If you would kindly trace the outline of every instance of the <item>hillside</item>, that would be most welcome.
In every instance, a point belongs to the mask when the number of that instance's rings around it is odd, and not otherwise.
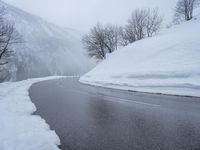
[[[12,6],[0,1],[0,6],[4,6],[6,9],[6,18],[14,23],[18,32],[20,33],[23,39],[23,43],[21,44],[14,45],[13,49],[15,50],[15,58],[14,62],[6,66],[10,73],[10,76],[6,79],[19,80],[24,79],[32,77],[38,77],[52,75],[69,75],[80,74],[89,70],[94,64],[86,55],[81,45],[81,33],[75,30],[62,28],[55,25],[47,22],[42,19],[41,18],[30,14]]]
[[[147,92],[169,94],[181,95],[200,96],[200,27],[200,20],[197,15],[194,20],[187,22],[182,23],[165,30],[155,37],[142,40],[134,43],[124,48],[120,49],[109,56],[106,60],[102,62],[95,68],[88,73],[81,77],[80,81],[84,83],[95,85],[128,90]]]

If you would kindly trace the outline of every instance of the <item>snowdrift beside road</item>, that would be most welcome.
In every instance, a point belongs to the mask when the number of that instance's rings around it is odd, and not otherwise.
[[[152,38],[145,39],[134,43],[111,54],[106,60],[102,62],[95,68],[91,71],[80,78],[80,82],[89,84],[114,88],[138,91],[156,93],[196,96],[200,96],[200,21],[199,17],[194,18],[196,19],[172,27],[164,31],[157,36]]]
[[[60,77],[49,77],[45,78],[31,79],[27,80],[18,82],[14,82],[0,83],[0,131],[0,150],[59,150],[58,146],[60,142],[59,138],[54,131],[51,131],[49,127],[46,123],[40,116],[32,115],[36,110],[35,105],[31,101],[29,97],[28,90],[32,84],[38,82],[51,79],[62,78]]]

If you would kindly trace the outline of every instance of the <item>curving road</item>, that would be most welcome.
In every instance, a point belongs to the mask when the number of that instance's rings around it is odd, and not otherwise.
[[[158,95],[139,93],[95,87],[80,84],[77,78],[72,79],[61,79],[42,82],[33,85],[30,90],[30,97],[38,109],[36,113],[44,118],[51,127],[59,136],[62,144],[60,148],[63,150],[200,150],[200,98],[181,97]]]

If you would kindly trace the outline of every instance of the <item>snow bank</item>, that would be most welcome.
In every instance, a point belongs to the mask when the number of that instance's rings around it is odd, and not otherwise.
[[[80,82],[89,84],[114,88],[146,92],[179,95],[200,96],[200,27],[200,20],[197,15],[194,20],[177,25],[165,30],[155,37],[142,40],[134,43],[111,54],[106,60],[102,62],[95,68],[91,71],[80,78]]]
[[[60,141],[59,138],[54,131],[51,131],[49,127],[46,123],[40,116],[32,115],[36,110],[36,106],[30,101],[28,90],[32,84],[38,82],[46,80],[59,78],[61,77],[46,77],[48,78],[43,78],[31,79],[23,81],[17,82],[9,82],[0,84],[0,117],[0,150],[56,150],[60,149],[56,146],[60,145]]]

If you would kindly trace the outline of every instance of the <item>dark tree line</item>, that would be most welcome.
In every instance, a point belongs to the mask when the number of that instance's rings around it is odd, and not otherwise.
[[[128,21],[126,26],[122,27],[115,26],[113,25],[108,25],[104,26],[100,24],[98,24],[94,27],[92,28],[88,34],[83,37],[83,43],[84,47],[87,51],[90,57],[94,57],[99,60],[101,59],[105,59],[107,53],[111,53],[116,50],[120,47],[125,46],[138,40],[140,40],[147,37],[151,37],[156,34],[159,30],[161,26],[163,20],[161,16],[159,15],[158,10],[159,9],[143,9],[139,10],[139,9],[134,11]]]
[[[17,31],[16,30],[13,23],[5,19],[6,12],[4,8],[2,7],[0,7],[0,68],[1,66],[0,71],[1,71],[2,66],[6,65],[9,61],[9,59],[12,55],[13,51],[12,50],[11,45],[21,42],[21,38]]]

